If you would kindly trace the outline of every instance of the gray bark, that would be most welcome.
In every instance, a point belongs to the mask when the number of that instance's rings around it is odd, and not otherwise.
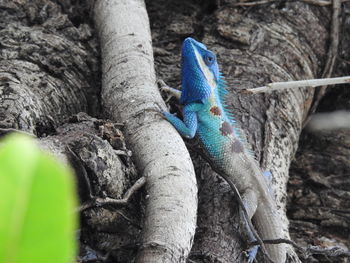
[[[350,224],[348,212],[350,208],[350,198],[349,194],[350,186],[349,176],[350,170],[349,162],[350,154],[350,135],[349,130],[343,129],[335,129],[337,130],[319,131],[311,132],[307,130],[303,132],[295,159],[292,163],[290,172],[291,176],[288,187],[288,216],[291,222],[290,226],[292,238],[302,245],[311,244],[315,244],[323,246],[339,246],[344,249],[349,249],[350,245],[349,234],[349,228]],[[339,110],[345,110],[350,108],[350,92],[347,86],[331,89],[320,104],[320,110],[333,112]],[[309,259],[310,262],[349,262],[349,258],[344,257],[328,258],[316,255]],[[337,71],[337,75],[349,73],[347,64],[342,64]],[[348,48],[350,43],[346,40],[350,37],[347,33],[343,43],[343,48]]]
[[[81,252],[77,262],[133,262],[138,254],[138,261],[161,262],[163,256],[170,262],[184,262],[190,248],[194,225],[196,193],[194,179],[183,175],[193,173],[192,168],[175,171],[166,170],[164,164],[173,163],[181,167],[192,167],[180,138],[168,124],[159,118],[157,111],[165,109],[154,84],[153,60],[147,18],[144,7],[128,10],[140,15],[129,16],[129,26],[119,29],[119,20],[113,24],[119,30],[130,30],[138,32],[131,21],[140,17],[145,40],[138,34],[122,38],[112,35],[110,45],[101,47],[105,59],[116,46],[123,53],[109,61],[112,71],[119,70],[116,79],[110,72],[104,75],[105,83],[112,84],[100,94],[100,80],[98,38],[89,19],[89,11],[93,10],[87,1],[60,1],[40,0],[22,1],[0,0],[0,68],[0,133],[9,128],[21,129],[40,136],[40,145],[73,165],[79,184],[79,195],[83,203],[91,201],[91,196],[121,198],[125,192],[141,174],[151,174],[145,194],[136,194],[126,207],[109,206],[93,207],[82,212]],[[170,86],[180,86],[180,45],[184,37],[191,36],[205,43],[211,49],[217,52],[222,71],[226,75],[231,93],[228,102],[235,111],[237,121],[243,126],[264,170],[272,170],[276,194],[282,213],[287,200],[291,235],[299,244],[336,245],[349,248],[349,182],[349,135],[346,131],[323,134],[304,133],[291,172],[287,199],[285,188],[289,166],[296,150],[301,128],[314,98],[312,90],[298,90],[267,95],[248,96],[236,92],[241,87],[256,87],[272,81],[321,77],[329,41],[330,7],[312,6],[302,2],[276,2],[247,8],[233,7],[234,1],[175,1],[156,0],[147,2],[147,10],[150,16],[156,71]],[[230,189],[199,156],[195,143],[187,142],[195,165],[199,183],[198,227],[189,259],[195,262],[246,262],[241,253],[245,247],[241,238],[237,205]],[[350,47],[350,26],[345,26],[341,35],[343,39],[339,54],[341,58],[335,64],[338,68],[336,75],[349,75]],[[321,104],[323,110],[349,110],[349,92],[345,89],[329,93]],[[150,205],[160,198],[168,202],[169,198],[191,199],[192,209],[166,202],[159,208]],[[304,262],[348,262],[347,258],[314,256]],[[167,222],[175,222],[172,214],[190,215],[191,220],[177,223],[178,228],[168,227]],[[80,111],[118,122],[127,121],[124,127],[112,122],[91,118],[85,114],[71,115]],[[168,243],[174,250],[154,244],[152,238],[155,233]],[[176,243],[177,231],[187,232],[182,226],[191,221],[191,226],[185,238]],[[150,234],[159,220],[159,214],[168,216],[156,231]],[[161,138],[167,137],[168,141],[155,144],[153,134]],[[157,175],[154,168],[162,161],[164,170]],[[172,151],[166,159],[154,156],[166,154],[165,150]],[[183,189],[169,192],[169,184]],[[179,153],[186,160],[182,163],[175,158]],[[123,43],[130,40],[135,44],[126,47]],[[177,251],[179,243],[185,247],[184,251]],[[108,33],[110,24],[105,24],[104,33]],[[349,12],[349,3],[345,3],[345,12]],[[150,145],[163,145],[155,150]],[[172,112],[179,109],[172,103]],[[119,9],[116,15],[127,12]],[[133,159],[128,155],[132,149]],[[152,214],[153,209],[161,212]]]
[[[94,16],[100,39],[102,55],[102,104],[104,111],[108,117],[125,123],[125,133],[128,144],[133,153],[139,172],[147,178],[146,189],[147,193],[146,208],[142,240],[136,262],[185,262],[192,246],[196,222],[197,198],[197,186],[193,166],[187,150],[180,136],[171,125],[160,116],[160,111],[165,110],[165,105],[156,86],[152,45],[148,16],[143,1],[97,1],[94,10]]]
[[[313,90],[300,89],[267,95],[243,95],[236,92],[240,88],[251,88],[261,86],[269,82],[296,79],[306,79],[320,76],[326,56],[328,31],[326,19],[330,18],[331,10],[323,10],[298,2],[286,3],[279,9],[272,5],[256,7],[246,10],[230,7],[229,2],[221,1],[221,9],[211,13],[206,13],[214,6],[198,6],[185,3],[167,4],[163,16],[159,16],[153,20],[155,38],[157,69],[162,78],[172,86],[178,86],[179,76],[172,73],[174,69],[166,65],[175,60],[178,64],[179,40],[175,46],[172,42],[168,43],[161,37],[161,32],[168,32],[176,38],[191,32],[193,37],[201,41],[217,53],[222,70],[228,81],[231,94],[227,102],[233,109],[237,120],[243,128],[256,153],[263,169],[271,171],[274,177],[273,182],[276,198],[283,219],[282,223],[285,230],[285,237],[289,237],[288,230],[288,221],[284,211],[287,199],[286,190],[289,166],[297,148],[299,135],[313,100]],[[198,228],[191,259],[201,260],[205,259],[209,262],[232,262],[232,259],[244,261],[241,252],[244,248],[237,227],[238,214],[229,189],[207,166],[203,166],[203,160],[196,159],[197,167],[201,167],[200,175]],[[149,3],[151,11],[163,1],[156,3]],[[185,32],[181,29],[183,24],[189,25]],[[170,25],[164,29],[163,25]],[[294,257],[293,262],[298,260]]]
[[[81,203],[92,202],[91,198],[109,196],[107,197],[118,199],[122,198],[124,191],[130,187],[132,182],[136,180],[137,176],[136,168],[128,156],[128,150],[125,146],[125,142],[121,132],[115,124],[89,117],[85,114],[81,113],[70,118],[69,122],[57,128],[55,135],[48,136],[39,140],[39,145],[46,150],[65,162],[69,162],[75,170],[77,178],[77,185]],[[135,202],[127,207],[115,207],[112,209],[108,207],[93,207],[82,211],[81,218],[83,223],[80,233],[80,239],[85,242],[81,244],[82,250],[86,249],[90,249],[89,256],[83,253],[79,259],[82,261],[89,259],[97,259],[104,256],[95,251],[109,251],[113,250],[118,251],[119,247],[129,246],[140,235],[141,223],[141,215],[138,214],[140,209],[139,205]],[[128,262],[132,256],[127,253],[119,254],[117,252],[115,257],[124,262]],[[93,244],[94,251],[87,244]],[[139,201],[139,197],[135,199]]]
[[[34,1],[0,1],[0,41],[1,45],[0,60],[0,126],[2,134],[10,129],[19,129],[40,136],[40,146],[49,151],[65,162],[69,161],[75,170],[79,184],[79,195],[82,203],[89,201],[93,196],[120,198],[136,177],[135,167],[129,158],[122,133],[114,123],[92,119],[83,113],[71,118],[72,114],[82,111],[88,112],[96,116],[99,111],[99,80],[97,38],[93,38],[93,28],[82,17],[83,13],[88,14],[88,6],[82,4],[76,7],[68,1],[61,1],[60,5],[52,1],[44,0]],[[122,208],[117,209],[95,208],[82,212],[81,249],[90,253],[82,253],[81,259],[98,258],[104,254],[95,251],[108,251],[131,244],[136,241],[140,231],[141,219],[140,207],[130,205],[128,209]],[[116,255],[124,262],[128,262],[133,255],[125,253]],[[90,181],[91,187],[86,187]],[[122,228],[115,228],[116,224]]]
[[[74,26],[67,16],[62,14],[58,5],[48,1],[1,1],[2,18],[0,24],[0,40],[1,44],[0,63],[1,100],[0,113],[1,119],[0,126],[4,128],[12,128],[24,130],[41,136],[49,131],[44,129],[52,129],[56,126],[63,123],[66,117],[81,111],[87,111],[94,108],[96,102],[88,104],[88,96],[92,100],[97,101],[97,90],[93,91],[95,74],[91,65],[96,65],[97,59],[97,49],[88,47],[88,43],[81,44],[91,37],[91,29],[85,25],[78,28]]]

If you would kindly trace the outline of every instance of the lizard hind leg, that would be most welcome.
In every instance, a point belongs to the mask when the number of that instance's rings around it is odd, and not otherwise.
[[[253,263],[256,258],[257,253],[259,248],[259,245],[256,245],[248,249],[247,253],[246,251],[247,255],[247,263]]]
[[[268,192],[273,193],[272,181],[273,179],[272,172],[270,171],[264,171],[262,174],[267,184],[268,190]]]
[[[256,194],[253,190],[249,189],[242,194],[242,202],[248,216],[248,218],[246,218],[246,216],[244,212],[242,207],[240,207],[240,220],[241,224],[242,234],[245,240],[249,243],[256,241],[256,239],[250,226],[252,225],[248,223],[248,219],[251,223],[251,220],[257,208],[257,198]],[[247,257],[247,263],[253,263],[256,257],[259,247],[259,245],[255,245],[251,247],[246,251]]]

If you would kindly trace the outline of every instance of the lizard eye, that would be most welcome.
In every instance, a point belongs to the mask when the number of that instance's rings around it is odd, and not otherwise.
[[[211,66],[214,62],[215,60],[215,56],[213,54],[207,53],[209,54],[205,55],[204,60],[207,66]]]

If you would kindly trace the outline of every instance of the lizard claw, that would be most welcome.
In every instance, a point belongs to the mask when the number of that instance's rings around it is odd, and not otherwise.
[[[157,80],[157,84],[160,91],[166,94],[166,97],[165,102],[168,103],[171,99],[173,96],[170,92],[169,90],[171,89],[162,79],[158,79],[160,80]]]
[[[169,87],[162,79],[158,79],[156,82],[160,91],[166,92]]]
[[[256,258],[257,253],[259,248],[259,245],[256,245],[250,248],[245,252],[248,259],[247,258],[247,263],[253,263]]]
[[[181,91],[170,87],[162,80],[160,79],[156,81],[160,90],[161,91],[167,94],[166,102],[169,102],[172,97],[174,97],[178,100],[179,100],[181,95]]]

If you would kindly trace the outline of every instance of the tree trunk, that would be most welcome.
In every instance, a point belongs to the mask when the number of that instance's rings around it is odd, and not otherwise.
[[[0,59],[0,130],[3,134],[12,129],[19,129],[37,135],[41,146],[72,165],[76,172],[81,202],[86,205],[97,197],[120,198],[140,176],[147,175],[146,190],[136,194],[126,206],[90,207],[81,213],[81,248],[79,262],[185,262],[188,256],[191,262],[246,262],[242,251],[246,248],[239,228],[238,207],[229,186],[200,158],[196,142],[185,141],[195,165],[199,189],[198,196],[199,206],[196,212],[196,188],[193,168],[182,140],[170,125],[158,116],[165,106],[156,88],[154,72],[172,87],[180,87],[180,48],[182,40],[188,36],[196,38],[217,54],[221,71],[226,77],[230,94],[227,99],[254,150],[263,170],[272,171],[274,191],[285,231],[285,237],[289,237],[288,222],[285,212],[286,202],[292,238],[302,245],[340,246],[349,249],[349,162],[349,131],[336,131],[325,134],[304,132],[299,143],[299,136],[315,99],[313,89],[301,89],[258,95],[241,94],[238,89],[262,86],[272,81],[293,80],[320,77],[323,72],[330,40],[331,6],[322,7],[302,2],[277,1],[250,7],[234,6],[238,1],[171,1],[161,0],[145,1],[152,27],[150,31],[143,1],[96,1],[94,5],[88,1],[54,0],[0,0]],[[340,59],[336,65],[337,75],[349,75],[350,47],[350,28],[345,26],[341,34]],[[321,110],[349,109],[350,92],[338,89],[330,92],[321,103]],[[332,260],[323,256],[314,256],[302,262],[328,262]],[[292,166],[287,195],[286,187],[289,168],[299,144],[299,149]],[[332,262],[350,262],[345,258],[335,257]],[[344,12],[349,14],[350,4],[344,3]],[[299,261],[290,249],[291,262]],[[101,70],[98,44],[101,40]],[[96,33],[93,29],[92,17],[96,20]],[[171,100],[173,111],[180,109]],[[154,63],[153,58],[150,32],[153,41]],[[199,214],[195,230],[195,215]],[[194,230],[196,234],[190,252]]]
[[[196,222],[197,198],[197,188],[193,165],[187,150],[181,138],[168,122],[163,119],[160,112],[165,110],[165,105],[156,86],[152,45],[148,16],[143,1],[135,0],[122,0],[104,1],[96,1],[94,15],[100,39],[102,54],[102,106],[107,116],[116,121],[121,121],[125,123],[124,129],[127,141],[133,153],[140,174],[146,177],[146,183],[147,199],[142,238],[136,262],[154,263],[159,262],[185,262],[192,246]]]
[[[2,15],[0,40],[1,48],[0,76],[2,88],[0,113],[1,119],[0,127],[20,129],[31,132],[39,136],[52,132],[54,128],[63,123],[68,116],[81,111],[90,112],[96,112],[98,89],[94,88],[98,81],[97,76],[98,72],[97,67],[98,55],[96,47],[96,40],[91,38],[92,30],[86,24],[74,25],[67,15],[62,14],[60,6],[49,1],[10,1],[2,0],[0,4]]]
[[[240,88],[249,88],[261,86],[274,81],[306,79],[322,76],[324,63],[326,59],[330,28],[331,8],[322,8],[298,2],[263,5],[257,5],[249,9],[233,8],[231,1],[220,1],[221,6],[218,10],[215,4],[199,4],[184,2],[171,3],[164,1],[150,1],[148,7],[150,11],[156,56],[157,73],[171,86],[178,86],[180,77],[175,73],[173,60],[179,64],[179,54],[180,40],[174,46],[174,40],[190,35],[201,41],[217,53],[219,63],[232,91],[227,103],[232,106],[237,120],[242,126],[257,155],[264,170],[273,171],[276,198],[282,214],[286,237],[288,237],[288,222],[285,216],[285,207],[287,199],[286,190],[289,166],[297,148],[299,135],[313,102],[314,90],[304,89],[261,95],[243,95],[236,91]],[[229,187],[206,166],[200,158],[196,158],[195,163],[200,174],[199,187],[199,202],[198,225],[195,241],[190,258],[194,260],[209,262],[232,262],[232,259],[244,261],[241,252],[244,248],[237,228],[238,212]],[[164,37],[164,33],[171,35],[170,40]],[[191,146],[195,158],[197,149]],[[163,15],[159,16],[160,8]],[[168,25],[164,30],[163,25]],[[295,257],[292,261],[298,261]]]

